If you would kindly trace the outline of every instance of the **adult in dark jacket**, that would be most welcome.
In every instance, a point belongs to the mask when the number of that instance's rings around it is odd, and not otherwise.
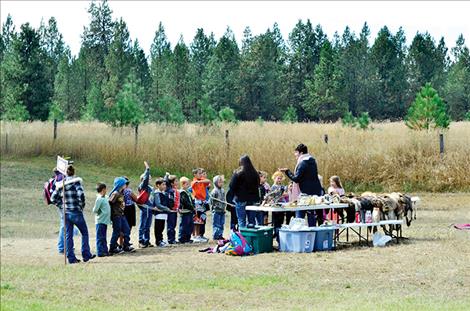
[[[239,227],[247,227],[247,216],[248,218],[248,224],[255,224],[255,218],[256,212],[252,211],[246,211],[246,206],[254,204],[259,202],[259,188],[260,180],[258,172],[254,167],[250,159],[247,155],[241,157],[239,162],[240,168],[235,171],[232,177],[229,187],[229,193],[233,195],[237,217]]]
[[[322,195],[322,186],[319,180],[317,165],[315,159],[308,152],[308,148],[304,144],[300,144],[295,149],[294,154],[297,160],[296,167],[293,174],[289,169],[286,168],[278,169],[285,173],[288,178],[294,182],[292,191],[293,195],[290,199],[291,201],[296,200],[299,194],[301,193],[309,195]],[[315,213],[319,224],[323,223],[323,210],[316,210]],[[313,213],[309,212],[307,214],[309,226],[314,226],[315,220]],[[296,217],[303,218],[305,217],[305,211],[296,211]]]

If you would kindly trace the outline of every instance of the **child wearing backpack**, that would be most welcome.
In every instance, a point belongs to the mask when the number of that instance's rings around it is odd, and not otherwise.
[[[94,206],[92,210],[95,215],[96,235],[96,248],[98,257],[105,257],[109,255],[106,238],[107,226],[111,224],[111,208],[108,201],[108,197],[106,194],[107,191],[105,183],[98,183],[96,189],[97,193],[97,197]]]
[[[225,198],[225,192],[223,188],[224,182],[224,175],[218,175],[213,178],[214,189],[210,193],[213,227],[213,240],[223,240],[223,233],[225,222],[225,211],[226,207]]]
[[[194,208],[194,204],[193,199],[189,191],[190,187],[190,180],[186,177],[181,177],[180,180],[181,188],[179,192],[180,194],[180,201],[179,210],[180,218],[179,235],[178,239],[180,244],[189,243],[193,243],[193,240],[191,240],[191,234],[193,230],[194,222],[193,224]]]
[[[154,231],[156,243],[156,246],[165,248],[166,244],[163,240],[163,233],[166,221],[168,217],[168,213],[171,212],[169,205],[169,197],[165,190],[167,186],[163,178],[157,178],[155,185],[156,191],[155,189],[153,200],[153,212],[155,215],[155,222]]]
[[[117,177],[114,181],[114,187],[109,195],[109,201],[111,208],[111,215],[113,231],[112,233],[109,252],[112,254],[118,254],[124,252],[134,252],[135,250],[130,244],[130,238],[129,234],[130,230],[126,219],[124,215],[124,211],[125,205],[124,200],[124,196],[123,192],[126,186],[126,180],[122,177]],[[124,239],[123,247],[118,247],[118,240],[122,232]]]
[[[147,162],[144,161],[145,169],[144,173],[140,177],[141,182],[138,188],[139,194],[137,202],[140,212],[139,235],[139,248],[154,247],[150,242],[150,230],[152,222],[153,214],[152,215],[153,200],[152,196],[154,192],[153,188],[150,185],[151,178],[150,173],[150,168]],[[142,198],[142,201],[139,200]]]

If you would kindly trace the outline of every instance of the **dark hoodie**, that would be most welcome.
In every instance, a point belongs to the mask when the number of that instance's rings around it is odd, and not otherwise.
[[[301,193],[304,193],[308,195],[322,195],[322,187],[318,178],[318,174],[317,165],[315,159],[311,156],[306,159],[302,160],[298,165],[294,175],[289,169],[286,173],[287,177],[296,183],[298,182]]]

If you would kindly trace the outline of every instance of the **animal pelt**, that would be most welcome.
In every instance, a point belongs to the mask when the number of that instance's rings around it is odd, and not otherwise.
[[[266,194],[263,202],[262,205],[272,204],[276,204],[282,197],[284,193],[283,189],[281,188],[279,188]]]

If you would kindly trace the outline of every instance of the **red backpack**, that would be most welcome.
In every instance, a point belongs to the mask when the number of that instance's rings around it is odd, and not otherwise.
[[[55,189],[55,183],[56,181],[53,177],[46,182],[44,184],[43,194],[46,205],[50,205],[54,203],[51,200],[51,196],[53,192]]]
[[[148,200],[150,195],[149,192],[144,189],[142,189],[137,197],[136,203],[139,205],[143,205],[143,204],[147,203]]]

